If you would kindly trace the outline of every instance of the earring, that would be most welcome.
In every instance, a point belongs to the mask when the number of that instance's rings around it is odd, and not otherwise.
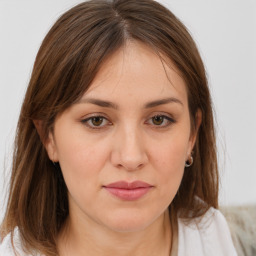
[[[193,163],[193,158],[194,157],[190,156],[190,159],[185,162],[185,167],[190,167]]]
[[[57,162],[51,161],[55,168],[58,170],[60,167],[59,168],[59,163]]]

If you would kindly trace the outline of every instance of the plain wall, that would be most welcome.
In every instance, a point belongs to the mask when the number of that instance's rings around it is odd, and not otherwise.
[[[214,1],[206,0],[166,0],[159,1],[171,9],[186,25],[197,43],[206,66],[216,114],[218,151],[220,164],[221,190],[220,203],[227,205],[236,205],[256,203],[256,146],[256,36],[256,0],[218,0]],[[32,69],[34,60],[42,40],[53,23],[62,13],[80,1],[70,0],[46,1],[32,0],[0,0],[0,138],[0,209],[4,206],[4,196],[8,182],[10,167],[12,146],[20,108]],[[4,213],[1,209],[0,219]]]

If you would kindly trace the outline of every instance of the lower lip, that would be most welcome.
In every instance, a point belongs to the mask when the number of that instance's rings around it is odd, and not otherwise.
[[[147,193],[149,192],[149,190],[153,187],[145,187],[141,188],[127,189],[118,188],[104,187],[105,189],[113,195],[123,200],[132,201],[140,199],[143,196]]]

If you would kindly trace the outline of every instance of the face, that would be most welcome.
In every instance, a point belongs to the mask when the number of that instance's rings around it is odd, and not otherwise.
[[[153,51],[144,44],[136,42],[130,42],[111,56],[104,64],[89,88],[78,103],[74,104],[56,119],[53,132],[49,136],[46,146],[49,156],[54,161],[59,161],[68,190],[70,213],[70,218],[82,219],[86,222],[93,223],[115,231],[125,232],[141,230],[149,226],[162,216],[172,201],[179,187],[183,175],[185,162],[190,155],[195,139],[196,134],[191,134],[188,104],[185,84],[174,65],[170,62],[166,66]]]

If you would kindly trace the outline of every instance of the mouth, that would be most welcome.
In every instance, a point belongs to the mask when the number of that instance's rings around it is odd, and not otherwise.
[[[116,197],[122,200],[131,201],[137,200],[139,199],[149,192],[153,187],[153,186],[149,184],[142,181],[127,182],[125,181],[119,181],[107,185],[102,187],[105,189],[111,194]]]

